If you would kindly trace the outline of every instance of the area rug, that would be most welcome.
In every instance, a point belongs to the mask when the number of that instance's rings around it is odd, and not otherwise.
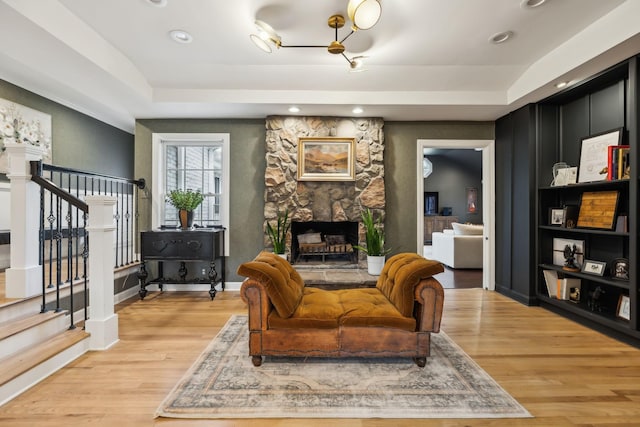
[[[412,360],[399,358],[367,359],[358,358],[342,359],[266,357],[261,367],[254,367],[248,354],[248,329],[246,316],[233,316],[165,399],[156,412],[156,416],[178,418],[478,418],[530,417],[529,413],[505,391],[443,332],[432,335],[431,355],[425,368],[419,368]]]

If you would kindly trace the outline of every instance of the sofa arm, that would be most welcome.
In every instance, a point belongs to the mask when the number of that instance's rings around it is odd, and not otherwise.
[[[440,325],[443,311],[444,299],[444,292],[440,283],[436,279],[432,278],[422,279],[415,289],[415,298],[416,302],[414,310],[414,315],[416,319],[416,330],[437,333],[440,329]]]
[[[269,314],[274,308],[268,296],[265,288],[263,284],[255,279],[248,278],[243,281],[240,291],[241,297],[248,306],[249,331],[267,330],[267,322]]]

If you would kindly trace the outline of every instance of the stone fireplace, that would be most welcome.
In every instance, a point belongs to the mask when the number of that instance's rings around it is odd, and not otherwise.
[[[275,223],[279,212],[287,210],[297,233],[304,229],[315,227],[322,231],[332,223],[350,223],[357,224],[357,235],[353,237],[353,230],[349,235],[350,243],[364,246],[364,232],[361,222],[361,212],[367,208],[371,209],[376,217],[384,217],[385,212],[383,119],[377,118],[290,117],[289,117],[271,116],[266,119],[266,154],[264,228],[267,222]],[[355,181],[297,181],[298,137],[354,137],[356,146],[355,163]],[[289,259],[295,263],[299,253],[298,242],[291,239],[293,227],[288,236],[287,248],[290,252]],[[265,248],[270,245],[265,233]],[[364,255],[360,252],[359,259],[364,259]]]

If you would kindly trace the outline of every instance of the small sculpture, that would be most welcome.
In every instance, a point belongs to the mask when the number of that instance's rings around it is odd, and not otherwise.
[[[569,271],[578,271],[580,270],[575,261],[575,255],[577,251],[577,248],[575,244],[571,246],[567,244],[564,249],[563,256],[564,254],[565,262],[563,269]]]
[[[588,308],[593,312],[597,311],[598,312],[602,312],[603,308],[601,301],[602,297],[606,292],[598,285],[593,291],[589,291]]]

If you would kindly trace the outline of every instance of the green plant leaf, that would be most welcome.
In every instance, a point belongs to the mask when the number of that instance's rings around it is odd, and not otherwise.
[[[286,249],[286,239],[288,231],[290,227],[290,222],[288,221],[289,213],[287,209],[284,213],[278,213],[275,229],[271,223],[267,222],[266,226],[267,228],[267,234],[270,240],[273,247],[274,253],[279,254],[284,254]]]
[[[359,250],[361,250],[370,256],[380,256],[385,255],[391,251],[390,249],[384,249],[385,239],[383,227],[380,218],[376,221],[373,216],[373,214],[368,207],[361,215],[363,224],[365,228],[365,236],[366,248],[358,245],[354,246]]]
[[[200,190],[193,190],[189,189],[185,190],[178,189],[172,190],[167,194],[166,200],[178,210],[183,210],[192,211],[196,209],[204,200],[204,196]]]

